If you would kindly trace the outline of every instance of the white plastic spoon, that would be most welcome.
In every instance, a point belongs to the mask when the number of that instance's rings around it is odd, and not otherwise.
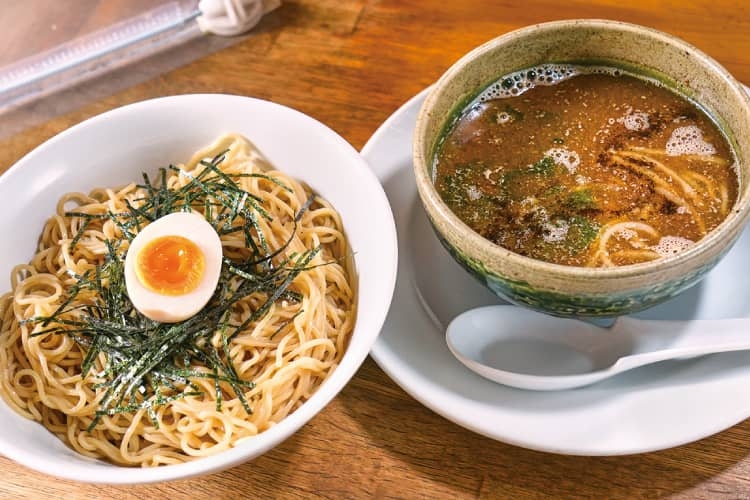
[[[481,376],[507,386],[530,390],[547,391],[568,389],[588,385],[637,367],[670,359],[693,357],[707,354],[750,349],[750,319],[693,320],[687,321],[652,321],[626,317],[617,318],[612,326],[606,328],[582,321],[553,317],[520,307],[508,305],[497,305],[472,309],[459,315],[451,321],[445,334],[449,349],[463,364]]]

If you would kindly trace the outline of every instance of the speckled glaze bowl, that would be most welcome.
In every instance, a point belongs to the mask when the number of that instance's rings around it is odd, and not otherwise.
[[[743,87],[717,62],[691,45],[670,35],[641,26],[606,20],[567,20],[531,26],[500,36],[471,51],[454,64],[437,82],[423,104],[415,127],[413,151],[414,170],[420,198],[439,239],[460,264],[501,298],[558,316],[607,317],[632,313],[652,306],[678,294],[699,281],[726,253],[736,241],[750,213],[750,100]],[[634,70],[659,79],[675,90],[701,104],[723,130],[735,151],[739,167],[739,191],[736,205],[722,224],[684,252],[645,263],[611,268],[588,268],[553,264],[522,256],[492,243],[480,236],[454,215],[437,193],[432,181],[432,167],[436,148],[449,122],[478,94],[501,76],[526,68],[549,62],[559,63],[594,62]]]

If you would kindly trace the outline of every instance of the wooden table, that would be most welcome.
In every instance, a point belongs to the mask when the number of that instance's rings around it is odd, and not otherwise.
[[[359,149],[381,123],[405,101],[431,83],[463,53],[494,36],[525,25],[557,19],[581,17],[609,18],[649,25],[680,36],[715,57],[742,81],[750,83],[750,7],[746,0],[621,1],[607,0],[450,1],[412,0],[285,0],[281,8],[268,15],[250,35],[230,42],[205,39],[192,43],[192,49],[203,57],[160,74],[185,55],[180,50],[83,86],[0,119],[0,169],[4,170],[42,141],[88,117],[127,103],[162,95],[198,92],[228,92],[267,99],[299,109],[332,127]],[[698,442],[668,450],[633,456],[597,458],[556,455],[526,450],[479,436],[442,418],[413,400],[369,358],[341,394],[295,436],[256,460],[218,474],[170,483],[132,487],[83,485],[47,477],[0,458],[0,496],[39,498],[364,498],[510,498],[525,497],[750,498],[750,420]],[[18,132],[7,132],[24,120],[42,122]],[[125,89],[122,84],[135,74],[140,81]],[[93,1],[72,0],[68,7]],[[65,103],[77,103],[66,111]],[[61,109],[67,114],[51,116]]]

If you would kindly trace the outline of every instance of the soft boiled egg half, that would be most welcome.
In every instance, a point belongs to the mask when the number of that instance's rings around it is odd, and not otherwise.
[[[204,307],[215,291],[219,278],[222,261],[222,248],[219,236],[212,226],[198,213],[178,212],[161,217],[141,230],[132,241],[125,258],[125,276],[127,292],[135,308],[150,319],[168,324],[191,318]]]

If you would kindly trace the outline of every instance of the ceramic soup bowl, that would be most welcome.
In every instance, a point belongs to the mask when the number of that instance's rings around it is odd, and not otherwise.
[[[678,294],[699,281],[729,250],[744,228],[750,209],[750,101],[743,87],[717,62],[691,45],[670,35],[641,26],[605,20],[567,20],[536,25],[511,32],[490,41],[468,53],[447,70],[434,86],[420,111],[414,134],[413,153],[414,173],[422,203],[440,241],[462,266],[503,299],[558,316],[609,317],[632,313],[652,306]],[[437,191],[434,182],[435,156],[448,129],[458,116],[478,95],[505,75],[550,63],[571,64],[598,64],[619,68],[656,80],[700,106],[718,126],[734,151],[739,185],[736,201],[720,225],[681,252],[645,262],[621,266],[595,267],[555,264],[524,256],[497,245],[473,230],[453,213]]]

